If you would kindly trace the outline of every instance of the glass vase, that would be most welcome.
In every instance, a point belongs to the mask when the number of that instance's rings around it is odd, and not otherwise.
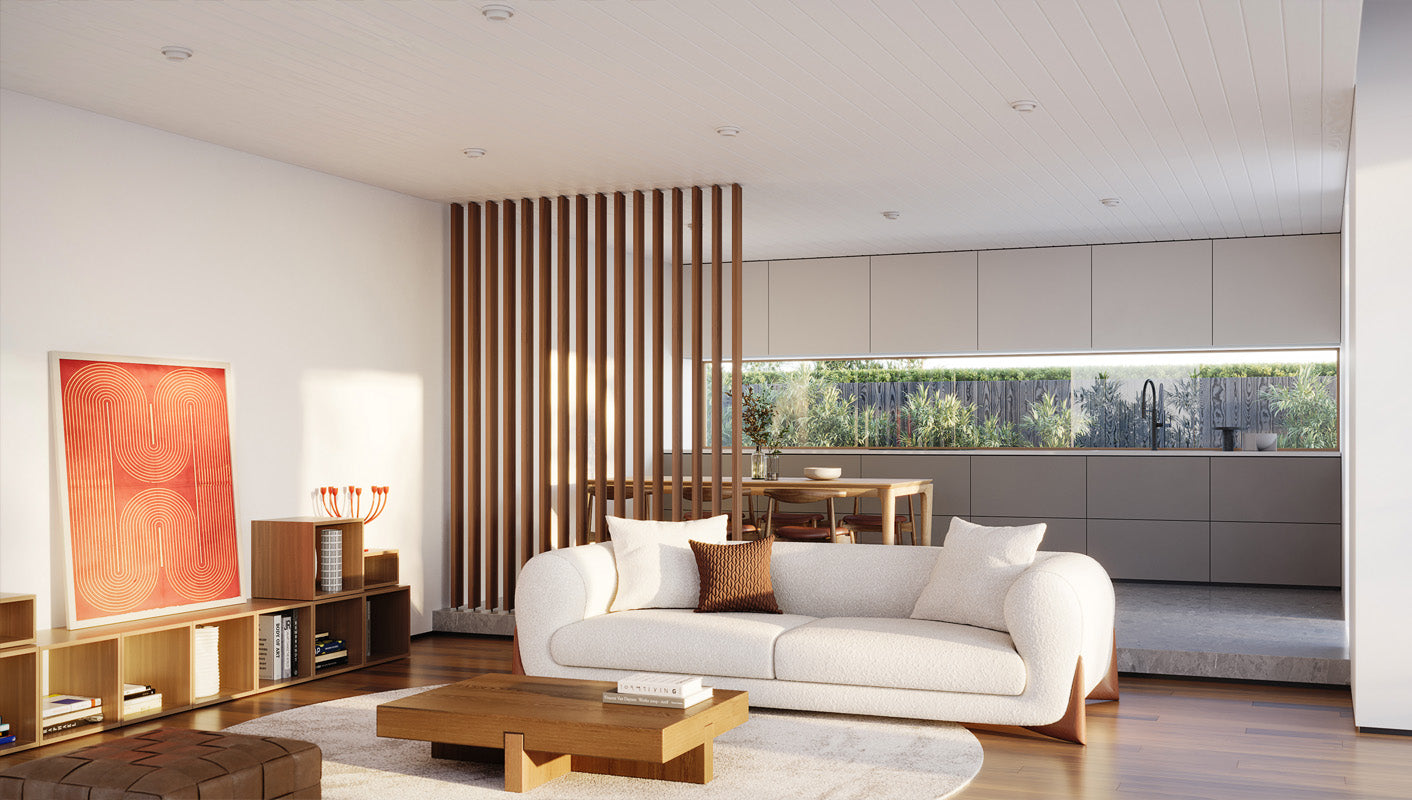
[[[761,449],[756,449],[750,456],[750,478],[756,480],[760,480],[765,478],[766,468],[766,455]]]
[[[781,454],[777,452],[763,455],[765,462],[763,479],[769,481],[775,481],[780,479],[780,468]]]

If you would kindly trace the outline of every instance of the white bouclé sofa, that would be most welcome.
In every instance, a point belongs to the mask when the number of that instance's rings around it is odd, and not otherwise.
[[[1097,562],[1083,554],[1040,552],[1004,594],[1003,616],[1009,632],[908,617],[935,565],[939,548],[775,542],[769,568],[782,614],[696,613],[691,609],[644,609],[609,613],[618,580],[611,542],[545,552],[528,561],[519,577],[516,595],[517,651],[526,675],[613,680],[633,671],[701,675],[714,687],[749,691],[751,706],[1033,727],[1060,738],[1083,742],[1084,698],[1117,699],[1117,679],[1114,664],[1114,593],[1109,577]]]

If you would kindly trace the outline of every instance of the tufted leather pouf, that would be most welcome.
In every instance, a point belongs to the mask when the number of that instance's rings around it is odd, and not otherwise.
[[[162,729],[84,748],[67,754],[34,760],[0,771],[0,800],[27,800],[38,797],[131,800],[202,800],[217,798],[273,800],[320,797],[321,751],[312,743],[288,739],[176,729]]]

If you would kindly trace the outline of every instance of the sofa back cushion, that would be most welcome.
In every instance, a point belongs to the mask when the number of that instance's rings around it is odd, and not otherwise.
[[[1004,600],[1012,584],[1033,562],[1046,528],[1046,523],[1011,527],[986,527],[953,517],[944,545],[939,553],[931,576],[922,591],[910,616],[914,618],[977,626],[1000,631],[1008,631],[1004,614]]]
[[[939,548],[923,547],[784,542],[775,541],[771,564],[772,578],[776,600],[784,613],[823,617],[908,617],[933,567]]]

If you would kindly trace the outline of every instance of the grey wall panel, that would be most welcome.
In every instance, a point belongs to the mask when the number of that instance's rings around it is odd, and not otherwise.
[[[1341,459],[1321,457],[1251,457],[1213,458],[1211,466],[1211,520],[1217,521],[1333,523],[1340,523],[1342,518],[1341,483]]]
[[[1342,526],[1336,524],[1249,523],[1213,522],[1211,526],[1211,581],[1218,582],[1255,583],[1326,586],[1340,586],[1342,574]]]
[[[1159,242],[1093,246],[1093,295],[1092,344],[1095,349],[1126,349],[1150,347],[1207,347],[1211,345],[1212,243],[1208,240]]]
[[[1210,523],[1201,521],[1101,520],[1088,520],[1088,554],[1100,562],[1114,579],[1162,580],[1204,582],[1210,580]]]
[[[970,514],[970,456],[960,455],[861,455],[861,476],[872,478],[930,478],[933,482],[933,514],[962,515]],[[879,513],[877,500],[868,499],[862,503],[863,513]],[[919,513],[921,507],[914,501],[914,506]]]
[[[968,521],[982,525],[1002,527],[1029,525],[1042,522],[1046,524],[1046,531],[1039,549],[1045,551],[1085,553],[1087,549],[1087,523],[1081,519],[1012,517],[971,517]],[[933,529],[933,540],[944,539],[942,535],[951,522],[948,517],[945,526]]]
[[[1085,464],[1083,456],[978,456],[971,459],[971,513],[984,516],[1017,516],[1082,518],[1086,516]]]
[[[978,346],[981,351],[1058,351],[1090,348],[1092,331],[1091,248],[1087,246],[981,251],[978,262]]]
[[[1117,456],[1113,457],[1087,456],[1087,514],[1089,518],[1179,520],[1209,520],[1210,459],[1198,457]]]

